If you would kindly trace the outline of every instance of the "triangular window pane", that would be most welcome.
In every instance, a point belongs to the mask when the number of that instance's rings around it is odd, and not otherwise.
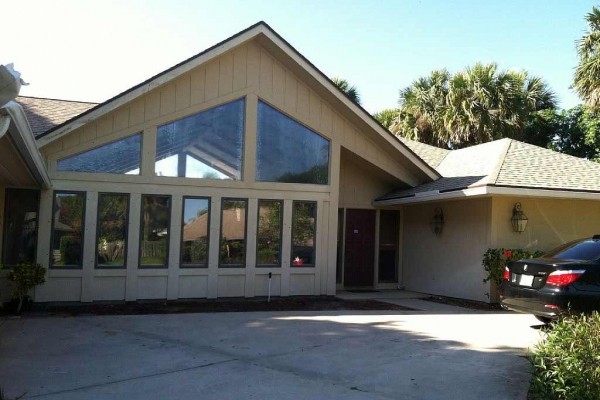
[[[323,137],[259,100],[258,109],[258,128],[257,143],[256,176],[257,181],[296,183],[328,184],[329,162],[329,141]]]
[[[135,175],[139,175],[140,169],[142,135],[140,133],[93,149],[58,161],[57,166],[57,171],[89,172],[94,173],[126,174]]]

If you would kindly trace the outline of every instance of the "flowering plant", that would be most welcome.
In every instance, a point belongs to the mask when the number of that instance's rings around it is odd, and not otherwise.
[[[304,261],[300,258],[298,256],[296,257],[295,258],[292,263],[295,266],[300,266],[304,264]]]
[[[482,265],[487,274],[483,281],[485,283],[491,281],[498,285],[501,283],[505,268],[510,261],[540,257],[545,252],[519,249],[490,248],[483,255]]]

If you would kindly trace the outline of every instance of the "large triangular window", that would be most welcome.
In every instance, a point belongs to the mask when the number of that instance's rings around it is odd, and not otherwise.
[[[117,141],[112,142],[79,154],[62,159],[57,162],[57,171],[63,171],[98,173],[121,174],[140,175],[140,170],[141,150],[142,134],[140,133]]]
[[[328,184],[329,166],[329,141],[323,137],[259,100],[258,107],[258,124],[256,166],[256,181],[296,183]]]
[[[159,176],[213,179],[224,179],[241,180],[244,122],[244,99],[240,99],[158,127],[157,138],[155,173]]]

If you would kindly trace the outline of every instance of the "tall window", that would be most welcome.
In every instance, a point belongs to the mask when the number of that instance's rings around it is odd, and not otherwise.
[[[127,138],[112,142],[82,153],[62,159],[57,162],[57,171],[63,171],[120,174],[140,175],[140,170],[141,150],[142,134],[136,134]]]
[[[83,241],[85,206],[85,193],[79,192],[54,192],[52,227],[52,241],[50,263],[51,267],[56,268],[81,268],[82,264],[83,250]]]
[[[240,99],[158,127],[155,172],[157,176],[241,180],[244,122],[244,99]]]
[[[7,189],[5,193],[5,206],[3,236],[3,253],[2,262],[5,267],[10,267],[20,263],[31,263],[35,262],[39,200],[39,191],[34,190],[12,189]]]
[[[293,207],[291,263],[292,267],[315,267],[315,262],[316,223],[317,207],[317,202],[293,201]]]
[[[281,245],[283,201],[273,200],[259,200],[258,205],[257,242],[256,266],[279,267],[281,264]]]
[[[168,263],[168,249],[169,239],[171,199],[170,196],[158,195],[142,195],[141,202],[140,256],[139,265],[143,268],[157,268],[166,267]]]
[[[247,200],[243,199],[222,199],[221,223],[220,246],[220,267],[245,267],[246,243],[246,220]]]
[[[378,278],[380,282],[397,282],[398,249],[399,241],[399,212],[395,210],[380,210],[380,216],[379,239],[379,269]]]
[[[97,227],[96,246],[96,266],[100,268],[125,268],[126,263],[127,241],[128,216],[129,212],[129,197],[127,194],[105,193],[100,193],[98,197]]]
[[[320,184],[328,184],[329,162],[329,141],[316,133],[264,103],[259,101],[258,108],[258,122],[256,166],[256,177],[257,181]]]
[[[185,197],[183,201],[183,215],[182,232],[181,255],[181,267],[206,267],[208,263],[209,235],[210,205],[210,199],[204,198]]]

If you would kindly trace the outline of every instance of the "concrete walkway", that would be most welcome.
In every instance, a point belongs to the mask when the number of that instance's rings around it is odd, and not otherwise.
[[[406,307],[419,311],[462,314],[465,313],[475,313],[479,312],[470,309],[423,300],[432,295],[421,293],[402,290],[380,290],[376,291],[359,291],[355,292],[349,291],[341,291],[337,293],[337,297],[347,300],[376,300]]]
[[[249,399],[500,399],[524,399],[528,388],[529,366],[523,355],[540,338],[536,320],[531,315],[471,312],[442,311],[314,312],[278,312],[68,317],[27,317],[0,321],[0,383],[9,399],[27,393],[24,398],[47,399]]]

